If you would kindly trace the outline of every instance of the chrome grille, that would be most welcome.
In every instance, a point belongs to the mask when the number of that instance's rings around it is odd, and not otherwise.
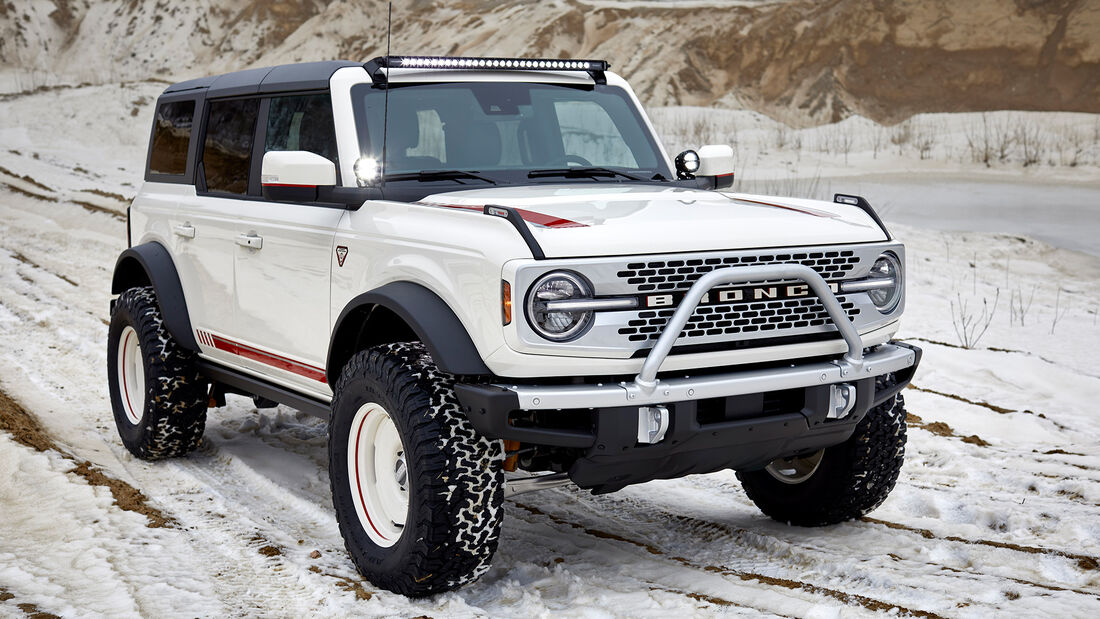
[[[734,266],[749,266],[784,263],[797,263],[813,268],[827,281],[836,281],[844,278],[860,261],[853,250],[832,250],[788,253],[781,253],[635,262],[626,265],[626,269],[617,272],[617,276],[626,283],[640,292],[661,291],[686,291],[701,275],[719,268]]]
[[[823,305],[816,298],[806,299],[751,302],[698,307],[689,320],[680,338],[694,338],[736,335],[750,333],[775,332],[780,335],[791,330],[831,325],[829,317]],[[676,308],[639,311],[636,318],[628,321],[628,326],[619,329],[618,333],[632,342],[643,342],[658,339]],[[838,297],[850,320],[854,320],[861,310],[842,295]]]

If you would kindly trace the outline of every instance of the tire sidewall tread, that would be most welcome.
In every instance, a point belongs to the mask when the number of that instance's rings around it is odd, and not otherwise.
[[[359,352],[344,366],[335,389],[329,435],[330,477],[334,505],[347,550],[362,574],[375,585],[410,596],[424,596],[456,588],[480,577],[488,569],[497,545],[503,514],[503,444],[480,436],[464,416],[453,390],[454,377],[438,371],[421,343],[386,344]],[[409,478],[409,510],[402,536],[393,546],[383,548],[373,543],[361,526],[350,491],[347,467],[348,443],[352,420],[362,404],[374,402],[386,408],[402,439]]]
[[[207,407],[206,384],[198,370],[196,354],[181,347],[169,333],[164,324],[153,287],[141,287],[125,290],[116,302],[109,326],[107,359],[109,392],[117,429],[124,446],[139,459],[152,460],[181,456],[194,450],[200,443],[205,427]],[[145,388],[143,416],[138,424],[131,423],[125,411],[118,373],[118,350],[120,337],[127,326],[134,328],[138,338],[145,378]]]

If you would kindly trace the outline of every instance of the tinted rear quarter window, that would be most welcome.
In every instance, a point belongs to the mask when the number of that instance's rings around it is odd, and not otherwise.
[[[266,134],[265,151],[308,151],[322,156],[337,164],[337,151],[333,118],[329,94],[314,94],[277,97],[271,99],[268,115]]]
[[[235,194],[247,194],[254,130],[259,107],[259,99],[244,99],[242,100],[214,101],[210,103],[206,134],[202,159],[207,191]]]
[[[152,174],[179,175],[186,174],[188,149],[195,112],[195,101],[164,102],[158,106],[154,122],[154,129],[148,170]]]

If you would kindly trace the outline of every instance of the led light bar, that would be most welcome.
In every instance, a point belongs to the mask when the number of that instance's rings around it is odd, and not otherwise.
[[[590,73],[599,82],[603,82],[603,72],[609,70],[609,62],[601,60],[547,59],[521,58],[413,56],[381,56],[373,59],[366,64],[366,68],[376,82],[385,82],[385,76],[378,69],[384,68],[403,69],[430,69],[492,71],[582,71]]]
[[[606,71],[608,67],[607,61],[553,59],[499,58],[449,57],[417,57],[393,56],[388,59],[388,63],[384,65],[393,68],[431,68],[456,69],[522,70]]]

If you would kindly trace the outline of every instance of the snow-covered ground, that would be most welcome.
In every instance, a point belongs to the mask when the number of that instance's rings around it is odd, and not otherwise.
[[[824,529],[799,529],[769,521],[748,501],[731,472],[644,484],[598,498],[570,488],[547,491],[510,499],[500,548],[490,572],[471,587],[425,600],[409,600],[363,583],[344,552],[327,491],[325,423],[283,407],[260,411],[240,397],[211,413],[203,446],[187,459],[151,464],[133,459],[117,440],[106,390],[105,349],[110,270],[125,241],[123,211],[140,180],[152,102],[163,84],[134,84],[68,89],[0,99],[0,428],[0,507],[0,615],[36,611],[75,616],[541,616],[632,617],[723,614],[814,617],[863,616],[882,612],[923,616],[1100,616],[1100,373],[1095,364],[1100,343],[1100,258],[1026,238],[1009,221],[979,222],[987,232],[935,231],[943,210],[909,221],[901,207],[886,210],[893,232],[907,243],[909,298],[901,336],[925,348],[924,361],[906,398],[911,415],[906,463],[894,494],[870,518]],[[849,164],[841,167],[842,153],[746,145],[775,131],[762,123],[760,130],[738,127],[741,183],[776,183],[796,193],[825,194],[823,180],[867,174],[896,174],[896,187],[937,189],[942,174],[977,184],[1006,202],[1028,190],[1054,197],[1045,218],[1059,218],[1060,208],[1081,209],[1083,226],[1098,226],[1096,144],[1078,165],[1023,164],[1010,156],[990,167],[951,156],[923,160],[903,146],[900,156],[849,149]],[[995,305],[987,331],[972,350],[961,348],[952,317],[963,305],[975,320]],[[669,134],[669,118],[683,111],[656,110],[658,125]],[[885,129],[871,127],[852,132],[862,141]],[[1058,114],[1031,118],[1060,127]],[[836,127],[789,133],[825,136]],[[1051,236],[1065,248],[1070,237]]]

